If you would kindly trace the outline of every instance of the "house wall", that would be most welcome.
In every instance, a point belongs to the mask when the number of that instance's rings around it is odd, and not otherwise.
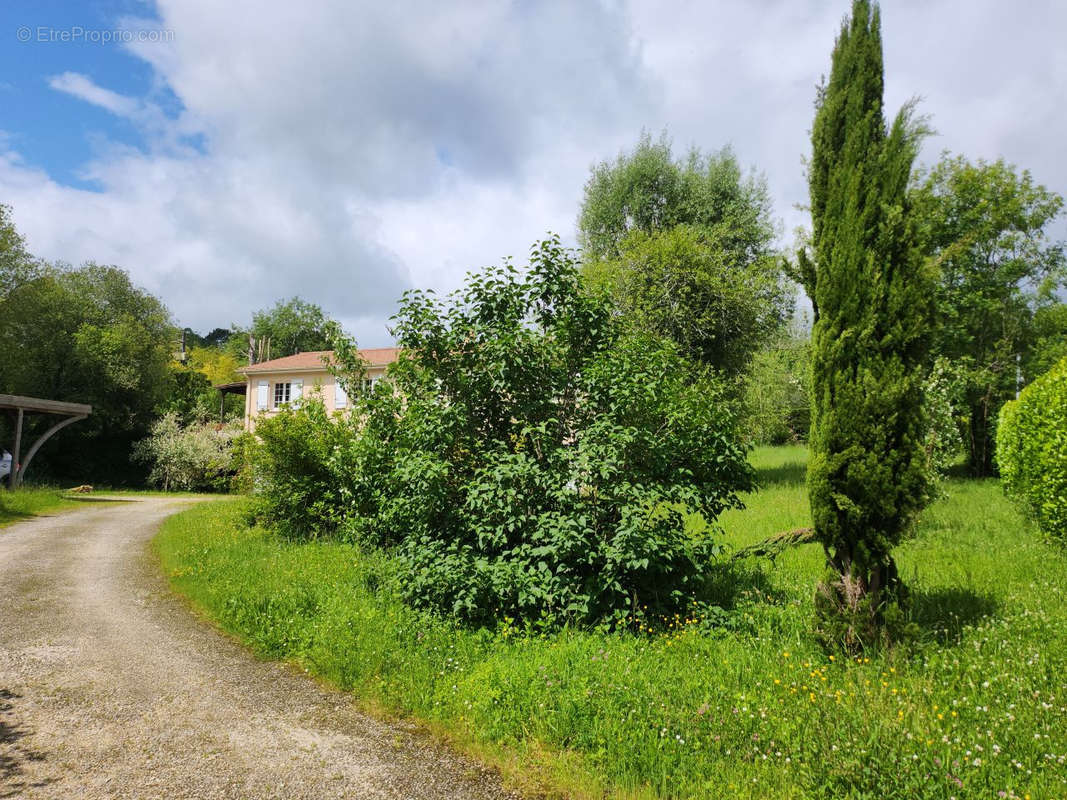
[[[341,407],[336,404],[337,395],[335,377],[323,369],[270,372],[260,372],[247,375],[247,385],[244,424],[245,430],[254,431],[257,419],[275,416],[281,408],[275,402],[275,385],[281,383],[291,383],[291,403],[296,399],[296,384],[301,383],[300,391],[303,398],[316,397],[321,399],[329,412],[345,410],[351,407],[351,399]],[[366,371],[368,380],[376,381],[385,375],[386,366],[369,366]],[[260,409],[258,399],[260,382],[267,382],[267,409]]]

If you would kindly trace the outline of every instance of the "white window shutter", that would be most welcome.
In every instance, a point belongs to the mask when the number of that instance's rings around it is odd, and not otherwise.
[[[260,381],[257,388],[257,410],[265,410],[268,408],[269,394],[269,381]]]
[[[341,382],[335,379],[335,387],[334,392],[335,408],[345,408],[347,405],[347,394],[344,387]]]
[[[294,408],[299,408],[303,394],[303,380],[294,380],[291,385],[291,403]]]

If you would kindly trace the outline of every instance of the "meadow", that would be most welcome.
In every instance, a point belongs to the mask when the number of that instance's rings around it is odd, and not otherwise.
[[[646,798],[665,797],[1042,798],[1067,796],[1067,621],[1063,549],[1046,543],[1004,498],[997,481],[950,480],[913,535],[897,552],[902,574],[912,590],[917,638],[910,646],[849,658],[821,650],[812,634],[812,592],[822,570],[822,553],[814,543],[792,548],[774,559],[725,560],[714,581],[718,608],[638,633],[570,630],[547,634],[505,622],[493,630],[470,630],[407,608],[389,592],[389,559],[338,543],[293,544],[245,523],[246,498],[202,504],[170,519],[153,544],[174,587],[211,619],[246,642],[263,658],[287,660],[351,692],[355,701],[376,714],[419,720],[427,730],[501,769],[508,780],[531,795]],[[748,508],[723,515],[724,541],[734,550],[808,523],[803,447],[764,448],[753,454],[762,489],[746,498]]]

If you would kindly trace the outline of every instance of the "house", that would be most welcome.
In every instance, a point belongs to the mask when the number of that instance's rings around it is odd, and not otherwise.
[[[321,399],[329,410],[342,410],[350,407],[349,399],[344,389],[329,371],[326,365],[332,362],[333,351],[313,351],[275,359],[240,368],[238,372],[246,376],[244,426],[246,430],[254,430],[257,419],[275,414],[285,405],[297,405],[303,397],[315,396]],[[365,389],[369,387],[383,376],[388,365],[396,361],[400,348],[376,348],[358,350],[366,365]]]

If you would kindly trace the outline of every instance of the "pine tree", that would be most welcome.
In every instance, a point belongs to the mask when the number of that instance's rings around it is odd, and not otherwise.
[[[819,90],[812,133],[813,152],[809,174],[813,230],[811,257],[802,257],[801,272],[816,313],[812,339],[812,423],[808,487],[816,536],[825,549],[828,571],[815,599],[821,635],[851,648],[881,641],[906,597],[891,554],[928,499],[928,475],[923,446],[922,387],[932,312],[932,282],[918,248],[906,194],[911,168],[926,128],[913,116],[913,104],[905,105],[888,131],[883,114],[883,68],[879,8],[867,0],[853,0],[851,19],[846,19],[833,49],[831,75]]]

